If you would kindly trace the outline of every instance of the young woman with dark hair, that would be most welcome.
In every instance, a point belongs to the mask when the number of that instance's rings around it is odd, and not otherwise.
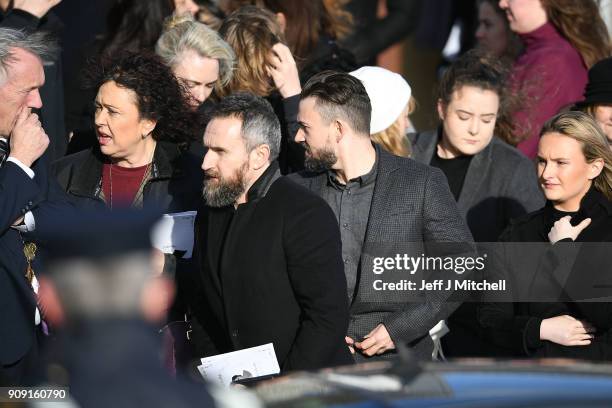
[[[544,201],[538,186],[534,164],[516,149],[502,141],[499,135],[509,139],[510,131],[508,115],[510,105],[505,83],[507,73],[502,62],[477,50],[472,50],[462,56],[445,72],[439,87],[437,109],[441,124],[437,130],[409,135],[412,142],[412,157],[416,160],[440,168],[446,175],[452,192],[476,242],[495,242],[513,218],[522,216],[541,207]],[[447,320],[451,331],[442,339],[445,353],[448,357],[477,356],[491,356],[494,351],[482,338],[481,328],[477,324],[476,303],[469,302],[464,304]]]

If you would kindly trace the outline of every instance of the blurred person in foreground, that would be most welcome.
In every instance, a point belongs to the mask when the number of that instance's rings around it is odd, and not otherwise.
[[[205,385],[187,383],[173,378],[163,369],[160,359],[161,337],[155,328],[165,317],[167,306],[171,303],[174,290],[172,282],[153,268],[150,231],[160,214],[155,211],[120,210],[113,212],[104,209],[82,211],[57,221],[50,250],[50,268],[41,280],[41,297],[47,307],[47,317],[58,329],[58,337],[50,349],[47,367],[47,383],[68,387],[70,396],[80,407],[139,407],[213,407],[214,405]]]
[[[345,295],[346,287],[340,254],[341,246],[337,223],[331,210],[323,200],[280,174],[278,161],[281,134],[280,125],[270,105],[264,99],[248,93],[238,93],[222,99],[214,110],[204,136],[204,145],[208,149],[202,164],[205,175],[204,190],[204,204],[199,211],[196,221],[194,258],[199,267],[203,293],[194,309],[203,329],[201,333],[193,332],[195,341],[200,345],[201,357],[272,343],[282,372],[293,370],[315,369],[353,363],[352,359],[343,341],[348,324],[348,307]]]

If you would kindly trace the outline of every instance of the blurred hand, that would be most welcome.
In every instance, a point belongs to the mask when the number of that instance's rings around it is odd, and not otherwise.
[[[289,48],[285,45],[281,43],[278,43],[273,46],[271,60],[271,66],[267,67],[268,74],[273,80],[275,85],[284,99],[298,94],[301,92],[301,86],[297,66]]]
[[[48,13],[49,10],[60,3],[63,0],[14,0],[13,8],[22,10],[27,12],[37,17],[37,18],[41,18]]]
[[[34,162],[45,152],[49,144],[49,139],[42,126],[37,115],[32,113],[30,108],[25,108],[19,114],[17,118],[10,137],[10,157],[13,157],[28,167],[31,167]]]
[[[367,356],[372,356],[384,353],[389,350],[395,349],[395,346],[387,330],[383,324],[379,324],[376,328],[371,331],[368,335],[364,336],[365,340],[361,342],[355,342],[354,347]]]
[[[570,238],[574,241],[576,240],[578,236],[585,228],[589,226],[591,222],[590,218],[585,219],[579,224],[573,227],[570,222],[571,220],[571,216],[566,216],[555,222],[548,235],[549,241],[553,244],[563,239]]]
[[[162,276],[165,265],[165,254],[160,250],[156,248],[152,248],[151,257],[152,267],[154,276]]]
[[[593,337],[592,333],[597,330],[587,322],[578,320],[571,316],[567,315],[562,315],[542,320],[540,328],[540,339],[550,341],[565,346],[585,346],[590,344]]]

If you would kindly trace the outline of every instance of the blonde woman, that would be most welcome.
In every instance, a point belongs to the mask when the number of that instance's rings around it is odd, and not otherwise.
[[[548,200],[544,208],[515,221],[502,236],[508,242],[548,242],[554,244],[560,241],[597,242],[612,242],[612,154],[604,134],[593,118],[582,112],[573,111],[557,115],[544,125],[538,147],[538,173],[540,186]],[[595,296],[598,284],[603,284],[610,271],[609,253],[604,246],[582,245],[567,278],[560,284],[567,302],[545,303],[495,304],[486,304],[481,308],[480,321],[490,334],[493,343],[521,355],[531,355],[539,357],[565,357],[601,361],[612,360],[612,304],[605,302],[590,303],[584,300],[601,297],[601,293]],[[535,271],[521,270],[520,274],[534,272],[532,288],[547,288],[546,274],[539,269]],[[541,298],[537,292],[531,293],[530,298]],[[609,287],[605,296],[609,296]]]
[[[220,94],[223,88],[229,84],[232,78],[235,61],[235,54],[231,47],[214,31],[203,24],[195,21],[188,15],[177,15],[166,21],[164,30],[156,45],[156,52],[169,67],[188,90],[191,97],[191,106],[195,109],[214,93]]]

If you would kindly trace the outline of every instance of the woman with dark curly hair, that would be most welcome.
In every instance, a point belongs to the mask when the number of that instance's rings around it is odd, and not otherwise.
[[[126,53],[114,60],[107,60],[89,67],[87,76],[98,91],[95,101],[95,127],[98,143],[93,148],[67,156],[54,164],[54,171],[60,183],[79,206],[107,206],[111,208],[130,206],[140,208],[149,205],[168,212],[195,210],[199,201],[202,179],[198,158],[185,152],[191,138],[197,131],[197,122],[188,106],[183,89],[171,71],[158,57],[151,55]]]

